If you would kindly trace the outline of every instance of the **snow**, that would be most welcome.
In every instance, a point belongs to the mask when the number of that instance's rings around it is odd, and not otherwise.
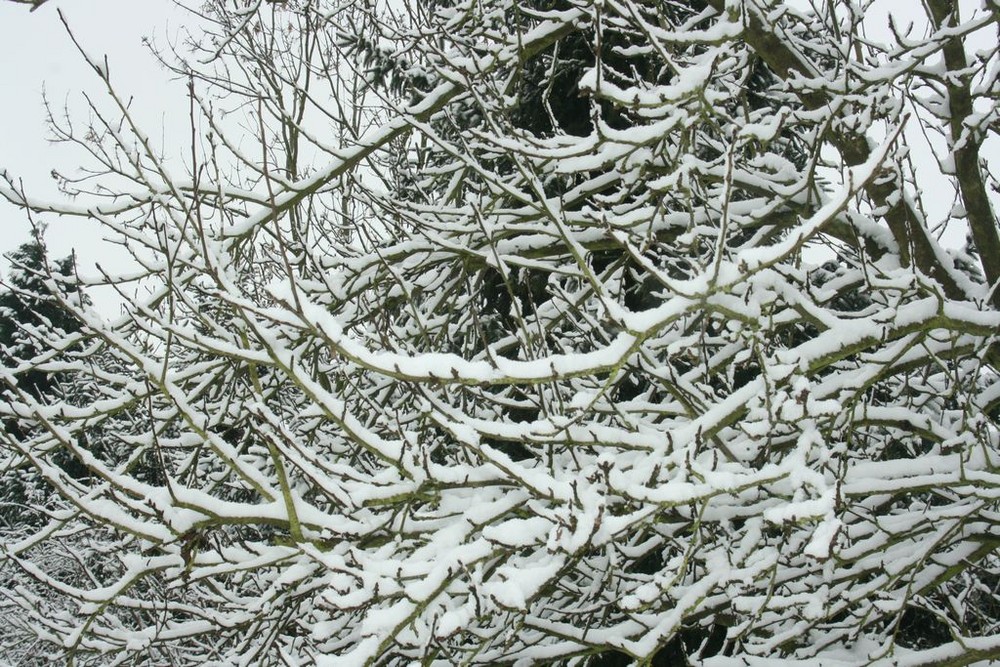
[[[327,21],[304,52],[298,14],[278,3],[262,3],[288,30],[243,38],[274,38],[275,68],[286,78],[263,100],[255,69],[212,42],[210,51],[251,85],[202,102],[214,136],[194,148],[218,151],[196,178],[128,160],[139,136],[121,136],[117,150],[130,183],[99,203],[19,202],[39,210],[93,216],[139,254],[148,293],[128,302],[121,317],[104,319],[49,280],[43,289],[81,317],[81,331],[66,335],[41,322],[23,322],[5,351],[1,469],[46,504],[47,514],[0,543],[3,572],[28,625],[64,648],[190,664],[195,656],[222,664],[540,664],[613,648],[648,662],[680,635],[701,664],[874,664],[960,656],[952,639],[923,652],[893,644],[904,608],[966,594],[991,563],[983,555],[998,499],[995,340],[1000,321],[977,272],[990,258],[948,253],[935,235],[905,144],[915,122],[931,133],[944,126],[920,104],[912,78],[948,69],[935,60],[941,41],[996,24],[984,14],[908,46],[867,39],[856,56],[828,25],[851,14],[817,15],[808,3],[776,4],[759,26],[796,66],[772,79],[752,75],[766,64],[736,2],[715,2],[699,13],[611,1],[543,11],[490,0],[377,18],[369,7],[317,8]],[[576,61],[567,107],[531,77]],[[518,113],[536,94],[553,109],[552,130],[536,131]],[[249,134],[218,120],[215,105],[266,116]],[[25,375],[59,374],[59,393],[35,395]],[[711,628],[726,628],[729,656],[707,654]],[[305,51],[314,54],[308,83],[292,65]],[[240,9],[232,23],[252,32],[259,15]],[[555,110],[579,112],[580,128],[561,127]],[[372,84],[381,65],[402,93]],[[328,58],[363,69],[364,87]],[[995,651],[993,637],[969,637],[967,645]],[[955,629],[963,612],[941,608]]]

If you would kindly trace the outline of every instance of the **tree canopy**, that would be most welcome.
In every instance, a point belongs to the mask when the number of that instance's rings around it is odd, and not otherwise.
[[[906,3],[912,24],[871,25],[873,2],[752,0],[496,0],[342,4],[325,0],[242,3],[211,0],[173,69],[189,81],[190,145],[173,155],[134,123],[128,93],[116,90],[102,61],[87,60],[108,89],[107,104],[90,101],[90,127],[54,126],[93,160],[88,178],[65,183],[72,202],[40,201],[10,186],[0,194],[40,214],[97,218],[140,267],[116,282],[127,303],[114,319],[74,296],[87,280],[50,292],[81,327],[73,332],[42,316],[32,330],[45,343],[17,362],[64,378],[80,392],[32,392],[7,374],[2,416],[31,425],[4,433],[4,455],[28,462],[61,503],[48,522],[0,542],[9,605],[21,615],[7,650],[36,641],[50,659],[116,664],[442,664],[962,665],[1000,657],[998,570],[1000,231],[995,211],[998,56],[1000,9],[933,0]],[[913,158],[921,140],[935,153],[931,165]],[[69,456],[87,472],[71,475],[58,457]]]

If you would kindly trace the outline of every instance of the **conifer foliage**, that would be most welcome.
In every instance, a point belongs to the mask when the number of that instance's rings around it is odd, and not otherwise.
[[[66,396],[60,373],[47,371],[45,364],[40,358],[49,355],[47,336],[60,332],[64,335],[77,332],[81,325],[59,302],[54,293],[69,291],[79,296],[74,287],[74,262],[71,256],[47,266],[45,245],[37,238],[12,251],[7,258],[11,265],[0,293],[0,355],[8,383],[16,388],[15,392],[35,400],[60,400]],[[2,457],[0,484],[0,526],[11,527],[39,522],[41,513],[51,499],[44,481],[23,456]],[[16,437],[25,437],[34,427],[32,419],[23,415],[19,416],[8,411],[3,422],[3,429]],[[63,468],[81,475],[86,471],[72,458],[60,453],[56,455]]]
[[[37,364],[97,393],[86,401],[27,391],[8,378],[3,417],[32,423],[4,433],[4,450],[29,462],[66,506],[35,531],[1,543],[4,568],[27,581],[8,596],[52,657],[85,663],[225,665],[568,664],[967,664],[1000,656],[998,569],[1000,247],[990,146],[998,127],[1000,8],[934,0],[906,2],[911,23],[871,24],[879,4],[846,0],[588,0],[234,3],[212,0],[177,72],[188,77],[192,134],[181,172],[135,123],[103,60],[90,62],[110,91],[86,134],[56,128],[98,160],[107,180],[64,205],[2,189],[13,202],[40,212],[96,217],[135,255],[141,288],[114,320],[63,292],[55,294],[83,325],[74,333],[53,325]],[[94,535],[73,568],[46,567],[38,553]],[[927,136],[938,163],[915,166],[910,147]],[[56,454],[75,459],[87,474],[70,475]]]

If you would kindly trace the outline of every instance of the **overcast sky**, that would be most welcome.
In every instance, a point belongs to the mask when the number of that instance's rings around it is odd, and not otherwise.
[[[112,78],[120,90],[136,99],[134,105],[148,133],[154,137],[168,133],[185,117],[178,118],[177,105],[186,110],[183,84],[171,80],[143,43],[144,36],[163,46],[177,39],[180,26],[190,18],[168,0],[52,0],[32,13],[25,6],[0,1],[0,167],[23,179],[28,195],[58,197],[51,171],[55,168],[72,174],[80,152],[50,143],[42,97],[43,88],[56,114],[67,108],[78,118],[85,118],[86,104],[80,90],[90,90],[100,100],[101,83],[80,57],[61,22],[57,10],[61,10],[72,30],[89,54],[101,57],[107,55]],[[99,241],[103,234],[96,224],[48,217],[49,230],[46,237],[54,257],[66,256],[73,249],[92,264],[98,257],[111,270],[125,261]],[[0,253],[8,252],[30,238],[30,226],[24,213],[0,200]]]

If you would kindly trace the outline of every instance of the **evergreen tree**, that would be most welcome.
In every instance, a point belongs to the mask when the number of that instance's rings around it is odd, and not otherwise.
[[[0,364],[10,375],[13,387],[36,400],[59,400],[65,397],[63,374],[47,369],[44,358],[49,351],[53,334],[64,337],[80,330],[80,321],[58,300],[56,293],[64,299],[67,293],[75,294],[74,258],[70,256],[48,265],[45,247],[39,237],[22,245],[7,256],[11,268],[3,284],[6,289],[0,293]],[[38,523],[42,515],[41,511],[49,504],[51,492],[32,466],[15,452],[0,449],[3,453],[0,481],[0,523],[9,525]],[[20,419],[7,417],[3,423],[4,430],[17,437],[25,437],[33,429],[30,415]],[[85,467],[64,452],[58,452],[56,458],[67,473],[77,477],[85,474]],[[4,399],[20,402],[17,395],[7,392]]]
[[[25,366],[25,371],[16,373],[20,388],[37,398],[58,388],[58,374],[47,373],[29,363],[49,347],[42,334],[53,330],[69,334],[80,330],[80,322],[69,310],[60,304],[52,290],[74,292],[74,258],[70,256],[54,262],[50,268],[46,260],[46,252],[43,243],[37,239],[22,245],[6,257],[11,266],[9,273],[3,284],[6,289],[0,293],[0,359],[5,367],[9,369]]]

